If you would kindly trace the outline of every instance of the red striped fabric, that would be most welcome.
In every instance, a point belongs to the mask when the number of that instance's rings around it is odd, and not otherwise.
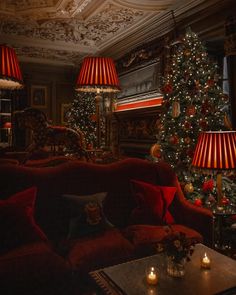
[[[4,80],[11,80],[19,83],[18,84],[18,87],[21,87],[22,85],[23,80],[16,54],[13,48],[11,48],[5,45],[0,45],[0,79]],[[17,84],[13,84],[16,86]]]
[[[86,91],[96,91],[96,88],[100,88],[102,92],[103,91],[107,91],[116,92],[120,90],[119,80],[117,74],[115,66],[112,58],[102,57],[85,57],[80,72],[77,79],[76,88],[77,90]]]
[[[192,165],[199,168],[223,170],[236,169],[236,131],[210,131],[208,132],[204,132],[199,135],[198,141],[196,146],[194,155]]]

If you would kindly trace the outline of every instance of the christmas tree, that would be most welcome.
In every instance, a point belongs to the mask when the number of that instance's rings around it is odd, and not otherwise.
[[[96,112],[96,106],[95,99],[94,95],[90,93],[76,92],[76,97],[73,101],[71,107],[71,109],[67,112],[68,124],[71,128],[76,129],[74,130],[79,129],[84,133],[86,145],[89,148],[93,147],[96,141],[96,128],[97,124],[96,123],[97,119]]]
[[[172,52],[169,67],[162,81],[162,91],[164,96],[163,111],[161,118],[157,123],[158,135],[158,144],[160,148],[160,157],[172,165],[175,170],[188,198],[194,201],[205,202],[210,201],[210,193],[214,193],[213,179],[202,176],[202,173],[192,172],[191,165],[195,146],[199,132],[210,130],[227,130],[226,125],[228,118],[225,112],[225,106],[228,105],[228,97],[222,93],[222,89],[219,84],[218,66],[209,57],[202,43],[194,32],[188,29],[183,39],[172,47]]]

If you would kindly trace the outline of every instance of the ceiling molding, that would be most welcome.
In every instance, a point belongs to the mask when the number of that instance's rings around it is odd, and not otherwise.
[[[192,25],[198,24],[200,32],[205,36],[208,29],[206,23],[207,19],[213,29],[218,33],[223,25],[226,12],[231,12],[235,0],[117,0],[16,0],[0,0],[0,36],[3,42],[17,49],[20,61],[27,60],[44,63],[65,63],[72,64],[77,68],[77,61],[87,55],[106,55],[117,59],[131,50],[145,43],[159,38],[178,28],[183,30],[187,22]],[[217,14],[217,18],[210,17]],[[204,21],[204,27],[200,24]]]

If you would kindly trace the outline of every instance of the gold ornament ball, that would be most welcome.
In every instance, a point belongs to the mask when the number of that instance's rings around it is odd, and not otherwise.
[[[161,146],[159,144],[155,144],[151,146],[150,151],[150,155],[153,157],[159,158],[161,157],[161,153],[160,150]]]
[[[187,193],[192,193],[194,191],[194,187],[193,187],[192,183],[187,183],[184,188],[184,191]]]

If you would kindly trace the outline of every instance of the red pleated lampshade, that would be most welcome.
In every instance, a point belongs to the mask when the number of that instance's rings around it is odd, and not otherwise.
[[[119,81],[114,63],[113,58],[101,57],[85,57],[80,72],[77,79],[76,88],[77,91],[97,92],[99,90],[102,92],[116,92],[120,91]]]
[[[15,52],[14,49],[9,47],[5,45],[0,45],[0,89],[12,89],[21,88],[23,85],[23,81],[17,57]]]
[[[192,166],[197,167],[197,168],[223,170],[236,169],[236,131],[210,131],[208,132],[204,132],[199,135],[198,141],[195,149],[194,158],[193,156]]]

